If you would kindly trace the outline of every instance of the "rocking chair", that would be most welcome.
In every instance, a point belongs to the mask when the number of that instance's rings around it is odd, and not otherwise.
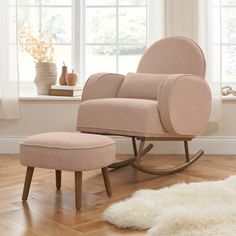
[[[182,37],[170,37],[161,40],[155,43],[146,50],[139,63],[137,73],[129,73],[125,76],[120,74],[102,73],[95,74],[90,77],[86,83],[83,91],[81,104],[79,106],[78,114],[77,129],[81,132],[131,137],[134,153],[133,158],[127,160],[112,164],[110,168],[119,168],[130,164],[135,168],[144,172],[155,175],[163,175],[176,173],[186,168],[192,164],[204,154],[204,150],[200,150],[190,158],[188,146],[188,142],[204,131],[208,125],[211,106],[211,93],[207,83],[204,79],[206,66],[204,56],[202,51],[198,45],[190,39]],[[183,141],[185,150],[186,162],[169,169],[162,169],[150,168],[142,164],[141,158],[149,152],[152,148],[154,144],[145,145],[145,141]],[[140,145],[137,151],[136,140],[140,140]]]

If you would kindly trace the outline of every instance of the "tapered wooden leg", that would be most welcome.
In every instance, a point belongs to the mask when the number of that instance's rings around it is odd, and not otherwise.
[[[61,170],[55,170],[56,180],[56,186],[57,190],[60,190],[61,186]]]
[[[110,182],[108,169],[109,168],[106,167],[102,168],[102,172],[105,186],[106,190],[108,196],[111,196],[112,195],[112,191]]]
[[[34,167],[27,167],[26,175],[24,184],[24,188],[22,198],[23,201],[26,201],[27,200],[30,187],[33,174],[34,170]]]
[[[82,172],[75,172],[75,205],[77,210],[80,210],[81,206],[82,192]]]
[[[190,161],[189,152],[188,145],[188,141],[185,140],[184,142],[185,154],[186,162],[189,162]]]
[[[136,141],[135,137],[132,137],[132,142],[134,154],[134,156],[137,156],[137,150]]]

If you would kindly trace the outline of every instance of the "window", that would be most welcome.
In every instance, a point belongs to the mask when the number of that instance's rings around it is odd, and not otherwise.
[[[236,84],[236,1],[234,0],[223,0],[221,1],[222,7],[221,5],[222,23],[222,82],[225,84]]]
[[[105,71],[121,73],[125,73],[128,71],[135,71],[140,57],[146,48],[147,42],[147,0],[107,0],[103,1],[93,0],[85,0],[83,8],[84,10],[84,16],[83,33],[84,37],[83,44],[85,67],[85,77],[87,77],[94,72]]]
[[[64,60],[70,67],[72,62],[72,0],[18,0],[18,28],[25,28],[29,31],[34,35],[37,36],[40,31],[44,33],[44,38],[51,40],[55,51],[54,54],[55,61],[58,67],[62,65]],[[19,49],[19,65],[20,79],[21,85],[31,84],[34,79],[35,75],[35,65],[32,57],[27,53]]]
[[[55,50],[55,57],[59,74],[63,60],[68,65],[69,69],[75,68],[79,73],[83,83],[92,73],[106,71],[106,72],[123,73],[136,70],[140,58],[146,48],[148,39],[148,0],[52,0],[18,0],[18,26],[28,27],[36,36],[39,31],[43,31],[47,39],[51,39]],[[34,62],[31,56],[24,52],[20,51],[19,54],[20,77],[21,85],[32,84],[35,76],[35,67]]]

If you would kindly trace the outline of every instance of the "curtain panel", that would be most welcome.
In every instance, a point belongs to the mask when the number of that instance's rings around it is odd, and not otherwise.
[[[178,35],[185,36],[192,39],[200,45],[204,52],[206,58],[207,68],[206,79],[211,89],[213,99],[212,100],[212,104],[211,121],[218,121],[221,116],[221,5],[220,7],[221,1],[219,0],[166,0],[166,36],[174,36]]]
[[[17,17],[16,0],[1,0],[0,15],[0,28],[1,32],[0,43],[0,119],[15,119],[19,118],[20,113],[19,108],[19,87],[18,74],[17,51]]]

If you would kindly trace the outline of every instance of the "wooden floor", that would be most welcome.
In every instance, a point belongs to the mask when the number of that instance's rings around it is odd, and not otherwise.
[[[114,171],[110,171],[110,175],[113,189],[113,197],[109,198],[106,195],[100,170],[83,173],[83,194],[82,211],[79,213],[74,210],[74,177],[73,173],[65,172],[62,176],[62,187],[61,191],[56,191],[54,175],[54,171],[39,169],[35,169],[29,198],[27,203],[22,204],[21,197],[25,172],[25,168],[20,165],[16,155],[0,155],[0,236],[37,235],[43,236],[52,235],[59,236],[82,235],[89,236],[94,235],[98,236],[139,235],[145,235],[145,231],[121,230],[109,224],[102,221],[101,217],[102,213],[110,204],[130,196],[135,191],[141,188],[150,188],[155,189],[181,182],[193,182],[209,180],[218,180],[236,174],[236,156],[205,156],[191,167],[180,173],[171,176],[157,177],[142,173],[133,169],[132,167],[127,167]],[[145,162],[150,165],[156,165],[163,166],[164,163],[175,164],[179,160],[184,160],[183,156],[150,156],[150,158],[146,158]]]

